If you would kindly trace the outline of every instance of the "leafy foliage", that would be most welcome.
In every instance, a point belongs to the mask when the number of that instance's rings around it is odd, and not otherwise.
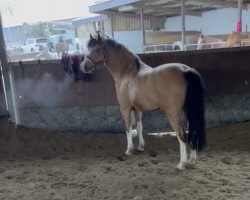
[[[23,29],[22,31],[23,37],[27,37],[25,36],[29,35],[29,37],[35,37],[33,38],[40,37],[48,37],[50,35],[58,34],[58,32],[53,24],[49,22],[39,22],[34,24],[30,24],[24,23],[23,25]]]

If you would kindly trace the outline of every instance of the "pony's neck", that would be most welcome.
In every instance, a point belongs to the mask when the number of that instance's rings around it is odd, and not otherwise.
[[[123,47],[118,47],[115,49],[107,48],[107,52],[108,52],[106,56],[107,56],[105,63],[107,67],[115,81],[115,82],[119,82],[121,78],[123,78],[126,76],[132,76],[136,75],[137,71],[135,63],[135,55],[131,54],[133,53],[129,51]]]

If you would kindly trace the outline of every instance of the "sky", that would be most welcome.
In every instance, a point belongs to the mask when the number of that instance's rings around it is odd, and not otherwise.
[[[32,23],[40,21],[48,21],[61,19],[76,18],[80,17],[85,18],[96,16],[96,14],[90,13],[88,6],[93,5],[96,0],[0,0],[0,9],[4,28],[5,27],[12,26],[21,25],[25,22],[28,23]]]

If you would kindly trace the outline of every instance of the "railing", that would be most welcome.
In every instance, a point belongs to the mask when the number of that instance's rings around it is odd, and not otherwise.
[[[172,51],[172,44],[168,43],[164,44],[152,45],[148,45],[144,46],[144,51],[145,53],[160,52],[168,51]]]
[[[159,52],[174,51],[178,51],[182,50],[182,48],[181,46],[177,45],[174,46],[179,46],[178,50],[173,47],[174,44],[168,43],[165,44],[149,45],[144,46],[144,52],[147,53]],[[226,42],[213,42],[209,43],[203,43],[202,45],[203,47],[206,46],[206,49],[211,48],[221,48],[225,47]],[[194,44],[188,44],[184,45],[184,49],[183,50],[193,50],[198,49],[198,44],[196,43]],[[244,44],[242,41],[241,46],[244,46]],[[207,46],[211,45],[210,46],[210,47]]]

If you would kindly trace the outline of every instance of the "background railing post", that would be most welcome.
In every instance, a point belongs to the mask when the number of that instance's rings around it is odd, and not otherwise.
[[[16,100],[15,94],[14,79],[12,69],[9,65],[7,58],[7,55],[5,46],[3,30],[3,26],[2,22],[1,13],[0,14],[0,66],[2,75],[2,79],[5,95],[6,106],[9,114],[10,120],[12,122],[18,124],[20,123],[19,112]]]

